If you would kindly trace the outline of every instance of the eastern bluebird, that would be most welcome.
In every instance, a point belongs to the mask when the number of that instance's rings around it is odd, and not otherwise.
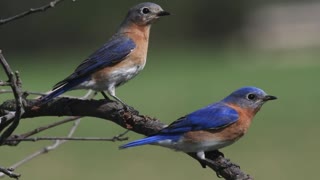
[[[115,94],[115,88],[125,83],[137,75],[144,67],[146,63],[148,44],[150,28],[152,23],[153,23],[162,16],[170,15],[170,13],[164,10],[157,4],[146,2],[137,5],[131,8],[128,13],[117,32],[112,36],[110,40],[81,63],[70,76],[59,82],[53,87],[53,91],[40,99],[39,104],[45,104],[45,103],[67,91],[77,89],[90,89],[101,92],[106,99],[109,99],[104,92],[105,91],[115,99],[125,105]]]
[[[235,91],[225,98],[220,101],[198,110],[178,119],[168,126],[158,132],[158,133],[143,139],[137,140],[121,146],[120,149],[143,145],[147,144],[158,145],[173,149],[179,151],[196,153],[200,159],[205,160],[205,152],[219,149],[232,144],[244,135],[247,131],[254,116],[260,109],[263,104],[267,101],[277,99],[275,96],[268,95],[261,89],[254,87],[244,87]]]

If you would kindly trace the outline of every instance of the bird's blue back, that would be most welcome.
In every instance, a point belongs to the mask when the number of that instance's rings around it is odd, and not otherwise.
[[[223,127],[233,123],[236,122],[239,117],[238,113],[235,110],[228,106],[224,104],[220,103],[215,103],[203,108],[193,112],[175,121],[167,127],[160,131],[160,134],[167,133],[184,133],[190,131],[202,130],[207,129],[215,129]]]
[[[155,143],[160,141],[169,139],[172,141],[178,141],[184,133],[191,131],[203,130],[214,129],[218,129],[229,125],[236,122],[239,118],[237,111],[226,105],[220,102],[218,103],[212,104],[208,106],[191,113],[175,121],[167,127],[163,129],[158,133],[152,136],[146,138],[131,142],[120,147],[120,149],[149,144]]]

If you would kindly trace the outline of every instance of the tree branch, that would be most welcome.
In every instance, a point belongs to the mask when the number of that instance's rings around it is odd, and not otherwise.
[[[0,86],[10,86],[10,83],[9,82],[5,82],[0,80]],[[12,94],[12,91],[11,92]]]
[[[20,119],[24,112],[24,111],[21,86],[22,83],[18,72],[13,73],[13,72],[10,67],[2,53],[1,49],[0,51],[0,61],[3,68],[8,77],[8,81],[10,84],[15,100],[15,109],[12,111],[15,111],[14,116],[6,116],[5,119],[2,116],[1,119],[0,125],[4,125],[5,124],[1,122],[4,120],[4,121],[8,121],[12,120],[12,124],[1,134],[0,139],[0,144],[2,144],[5,139],[10,136],[17,127],[19,124]],[[1,126],[0,133],[5,127],[7,126],[3,126],[2,128]]]
[[[10,169],[15,169],[20,166],[33,159],[37,157],[42,154],[48,153],[48,152],[53,150],[57,148],[61,145],[68,141],[66,140],[55,140],[53,144],[45,147],[42,149],[30,155],[18,162],[11,166]],[[81,117],[77,117],[77,119],[74,123],[72,127],[69,132],[67,137],[71,137],[72,136],[79,125],[81,120]],[[4,176],[6,174],[4,173],[5,174],[0,174],[0,177]]]
[[[36,110],[31,109],[35,103],[35,100],[26,100],[26,111],[22,118],[29,118],[45,116],[86,116],[95,117],[111,121],[127,129],[134,131],[134,132],[148,136],[157,132],[166,126],[166,125],[161,122],[157,119],[135,113],[136,110],[125,111],[123,106],[117,102],[105,100],[85,100],[65,98],[59,98],[43,106]],[[203,167],[207,166],[215,171],[219,175],[227,179],[244,179],[248,180],[253,178],[241,171],[238,165],[234,164],[224,157],[222,153],[218,151],[206,152],[206,157],[212,161],[202,161],[193,153],[187,154],[200,162]],[[0,105],[0,110],[13,111],[15,105],[13,101],[9,100]]]
[[[13,168],[8,168],[0,167],[0,172],[12,178],[18,179],[20,176],[20,174],[13,173],[14,168],[13,170]]]
[[[93,137],[41,137],[23,138],[8,139],[5,141],[29,141],[33,142],[47,140],[64,140],[81,141],[113,141],[111,142],[119,141],[123,141],[128,140],[128,137],[122,137],[118,135],[111,138]]]
[[[52,8],[59,3],[60,3],[65,0],[53,0],[55,1],[51,1],[50,3],[37,8],[31,8],[28,10],[18,14],[4,19],[0,19],[0,26],[2,25],[13,21],[24,17],[31,14],[39,12],[43,12],[50,8]]]
[[[42,96],[46,95],[50,92],[52,91],[45,92],[47,93],[41,92],[25,91],[24,91],[22,92],[24,96],[33,95]],[[4,89],[0,89],[0,94],[11,93],[13,93],[13,91],[11,90]],[[7,82],[0,81],[0,86],[7,86],[11,84]],[[75,96],[62,95],[59,97],[65,97],[74,98],[78,98]]]
[[[70,117],[65,119],[43,127],[37,128],[29,132],[25,133],[21,135],[14,135],[5,139],[4,143],[2,144],[11,145],[16,145],[23,140],[21,139],[25,138],[40,132],[54,127],[70,121],[76,120],[74,124],[70,130],[67,137],[64,138],[66,139],[58,138],[57,138],[53,144],[42,149],[30,155],[16,163],[9,168],[8,169],[13,170],[31,160],[42,154],[47,153],[52,150],[53,150],[69,140],[79,125],[81,120],[80,117]],[[94,97],[97,93],[92,93],[91,89],[80,99],[89,99]],[[119,138],[125,134],[125,133],[116,136],[112,138],[117,139],[121,139]],[[2,172],[1,174],[0,172],[0,177],[4,176],[9,174],[5,172]],[[10,177],[14,178],[16,174],[12,174]],[[3,112],[8,115],[8,111],[4,110]],[[8,122],[13,120],[12,119],[6,122],[7,124]],[[16,139],[20,138],[19,140]],[[1,168],[0,171],[1,172]]]
[[[18,135],[13,135],[9,137],[4,141],[3,145],[15,146],[19,144],[21,140],[18,139],[25,139],[33,135],[41,132],[55,127],[63,124],[66,123],[79,119],[81,117],[72,116],[67,118],[57,121],[51,124],[36,128],[28,132]]]

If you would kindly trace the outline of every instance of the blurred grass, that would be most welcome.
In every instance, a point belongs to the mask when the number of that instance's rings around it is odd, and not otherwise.
[[[320,148],[320,144],[318,140],[320,123],[316,115],[320,98],[320,85],[317,81],[320,76],[320,52],[316,50],[311,50],[260,52],[231,50],[189,49],[177,49],[163,48],[157,51],[151,48],[145,70],[133,80],[117,90],[117,95],[126,102],[140,111],[140,113],[156,117],[168,123],[188,113],[224,97],[234,90],[242,86],[252,85],[262,88],[268,93],[280,97],[277,101],[267,103],[257,115],[248,134],[237,143],[222,150],[228,158],[240,165],[242,169],[257,179],[316,179]],[[22,179],[45,179],[49,180],[58,179],[151,179],[155,180],[170,179],[218,179],[211,170],[202,169],[199,164],[182,153],[178,153],[160,147],[148,146],[119,151],[117,147],[123,143],[97,142],[70,142],[54,151],[37,158],[16,170],[22,174]],[[76,66],[89,52],[72,51],[68,53],[46,53],[11,55],[6,56],[13,69],[20,70],[24,89],[32,91],[47,91],[57,82],[69,74]],[[124,130],[107,121],[85,117],[75,135],[80,136],[97,136],[110,137],[120,133]],[[23,157],[49,143],[47,142],[21,143],[18,147],[1,147],[1,166],[9,166]],[[51,117],[28,120],[23,120],[17,131],[22,132],[58,119]],[[44,134],[65,136],[69,124],[57,129],[51,130]],[[137,139],[143,136],[130,132],[130,140]],[[85,91],[76,91],[69,93],[75,95],[83,95]],[[1,102],[11,96],[1,94],[0,98]],[[1,72],[1,78],[5,75]]]

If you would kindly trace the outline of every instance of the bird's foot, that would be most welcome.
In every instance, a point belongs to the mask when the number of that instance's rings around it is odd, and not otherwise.
[[[100,91],[100,92],[104,98],[105,99],[108,101],[112,101],[111,100],[106,94],[104,91]]]
[[[123,110],[126,112],[128,112],[134,115],[138,115],[140,113],[132,107],[123,102],[122,100],[113,94],[110,94],[113,98],[123,105]]]

